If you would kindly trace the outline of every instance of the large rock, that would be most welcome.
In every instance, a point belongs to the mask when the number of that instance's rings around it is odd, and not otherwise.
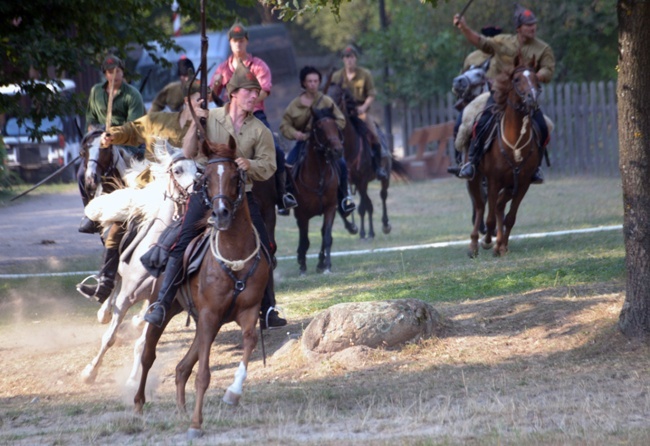
[[[306,353],[328,354],[342,351],[348,348],[362,346],[373,348],[382,347],[389,348],[437,335],[444,326],[443,318],[428,304],[416,299],[337,304],[318,314],[307,327],[302,336],[302,346]]]

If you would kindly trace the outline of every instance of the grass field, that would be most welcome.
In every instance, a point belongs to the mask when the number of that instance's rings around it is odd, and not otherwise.
[[[191,444],[310,444],[327,445],[370,444],[571,445],[648,444],[650,438],[646,415],[650,402],[650,348],[624,340],[615,327],[624,296],[625,279],[623,233],[619,230],[511,241],[508,256],[495,259],[490,251],[482,251],[477,259],[467,258],[465,246],[459,246],[333,257],[333,273],[325,275],[315,273],[316,259],[308,259],[308,274],[300,277],[295,259],[298,232],[293,217],[279,217],[277,233],[279,262],[276,272],[276,298],[290,320],[287,329],[266,334],[267,366],[262,366],[259,346],[251,365],[241,407],[235,411],[219,402],[223,390],[230,384],[239,359],[239,334],[234,326],[226,326],[213,349],[212,381],[206,405],[204,427],[209,435]],[[0,349],[3,353],[0,392],[0,444],[183,444],[189,417],[174,410],[174,367],[191,341],[193,331],[178,317],[164,336],[144,418],[131,415],[132,390],[124,389],[125,368],[130,367],[133,342],[125,338],[110,350],[95,387],[79,386],[78,374],[97,349],[102,328],[93,319],[97,306],[74,295],[75,277],[4,280],[0,285]],[[339,302],[416,298],[431,303],[450,323],[442,336],[396,350],[377,350],[345,361],[327,360],[311,362],[301,355],[298,343],[290,343],[319,311]],[[453,179],[392,185],[388,204],[393,229],[390,235],[382,235],[376,215],[376,240],[366,242],[346,233],[340,221],[335,224],[334,251],[349,251],[463,240],[469,241],[470,211],[463,183]],[[549,180],[545,185],[532,187],[521,208],[513,235],[622,224],[621,180],[583,177]],[[320,245],[320,219],[312,220],[310,253],[317,253]],[[372,198],[379,209],[378,189],[372,188]]]

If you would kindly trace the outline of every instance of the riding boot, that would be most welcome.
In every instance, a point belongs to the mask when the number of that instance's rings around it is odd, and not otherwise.
[[[538,166],[531,180],[531,184],[543,184],[544,182],[544,177],[543,172],[541,168],[541,166]]]
[[[183,272],[183,257],[170,257],[165,269],[165,274],[162,286],[159,292],[157,301],[151,306],[152,310],[144,316],[144,320],[149,323],[158,327],[161,327],[175,297],[182,280]]]
[[[468,158],[468,162],[463,165],[460,170],[458,174],[459,179],[460,178],[472,180],[475,174],[475,165],[478,158],[478,151],[479,141],[472,141],[469,148]]]
[[[97,223],[89,219],[88,217],[84,216],[81,221],[78,231],[81,233],[86,233],[90,234],[99,233],[101,226]]]
[[[281,327],[287,325],[287,319],[280,317],[279,313],[276,308],[275,296],[273,290],[273,285],[269,284],[265,290],[260,310],[260,325],[262,329],[275,328]]]
[[[347,218],[356,208],[353,197],[349,192],[346,179],[346,181],[342,181],[337,192],[338,202],[338,209],[344,218]]]
[[[373,156],[376,161],[376,167],[375,172],[378,180],[388,180],[388,174],[386,170],[382,164],[382,149],[380,143],[373,143],[372,146]]]
[[[90,296],[95,299],[101,304],[111,295],[115,285],[115,278],[118,270],[120,254],[118,248],[107,248],[104,253],[104,263],[100,271],[100,276],[97,285],[93,286],[93,285],[82,284],[77,287],[79,291],[86,296]]]
[[[288,180],[287,175],[285,171],[281,173],[276,173],[276,186],[278,195],[280,199],[278,203],[278,214],[283,215],[289,215],[289,210],[298,206],[297,202],[293,194],[288,191],[289,187],[287,187]]]

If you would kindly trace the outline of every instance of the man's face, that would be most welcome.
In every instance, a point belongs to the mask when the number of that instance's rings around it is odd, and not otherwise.
[[[115,67],[115,68],[108,70],[107,69],[104,73],[106,78],[109,83],[112,81],[114,85],[118,85],[122,83],[123,78],[123,74],[124,74],[122,69],[118,67]]]
[[[247,49],[248,39],[244,38],[234,38],[230,39],[230,44],[231,50],[233,54],[242,54],[246,53]]]
[[[257,99],[259,95],[259,89],[252,89],[240,88],[232,94],[232,98],[234,102],[236,102],[239,108],[247,112],[252,112],[254,108]]]
[[[346,68],[356,68],[357,63],[357,59],[355,55],[353,54],[348,54],[343,57],[343,61]]]
[[[524,24],[520,26],[517,30],[517,33],[525,40],[531,40],[535,38],[537,25],[538,24],[535,23],[531,24]]]
[[[316,73],[310,73],[305,77],[304,86],[305,90],[311,93],[313,93],[317,92],[320,85],[320,78],[318,74]]]

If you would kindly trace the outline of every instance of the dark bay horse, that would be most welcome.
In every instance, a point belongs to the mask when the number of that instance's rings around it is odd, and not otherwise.
[[[535,59],[525,65],[520,63],[520,58],[516,56],[514,68],[501,74],[496,80],[494,87],[494,98],[497,109],[495,115],[497,123],[496,136],[478,166],[477,173],[468,183],[468,190],[474,207],[475,217],[468,254],[472,258],[478,255],[478,242],[480,226],[483,220],[486,202],[480,187],[485,177],[487,184],[487,197],[488,213],[486,221],[486,234],[480,245],[486,250],[493,246],[492,237],[496,230],[496,243],[493,250],[495,256],[504,256],[508,251],[508,240],[516,219],[518,209],[529,187],[541,155],[537,139],[534,135],[532,114],[538,109],[538,99],[541,91],[535,70]],[[509,201],[510,205],[507,215],[504,211]]]
[[[334,101],[346,117],[346,125],[343,131],[344,156],[348,167],[350,181],[354,189],[359,193],[360,201],[357,210],[360,217],[360,225],[359,234],[361,239],[373,239],[375,235],[372,215],[374,210],[372,202],[368,194],[368,184],[376,178],[367,126],[355,113],[356,108],[350,92],[336,84],[330,84],[328,90],[328,94]],[[380,195],[382,202],[382,230],[384,234],[390,233],[392,228],[389,221],[386,202],[388,195],[391,173],[396,173],[406,179],[406,171],[402,164],[390,156],[387,163],[386,170],[389,178],[381,181]],[[351,222],[341,214],[346,230],[353,234],[357,233],[357,228],[353,221]],[[368,231],[366,235],[365,222],[366,213],[368,217]],[[387,144],[383,140],[381,144]]]
[[[196,394],[195,405],[188,435],[190,439],[202,436],[202,412],[204,397],[210,381],[210,348],[221,326],[234,320],[242,328],[244,353],[233,382],[226,392],[223,400],[230,404],[237,404],[241,395],[249,361],[258,339],[255,329],[265,288],[271,271],[269,262],[261,249],[261,241],[252,223],[245,193],[245,173],[237,168],[235,143],[232,137],[228,145],[209,143],[209,159],[206,166],[202,188],[205,198],[211,209],[207,227],[210,246],[197,272],[190,277],[191,303],[196,319],[196,334],[190,349],[176,367],[177,405],[182,412],[186,408],[185,388],[194,364],[199,363],[195,381]],[[155,347],[166,325],[181,309],[181,302],[175,300],[161,328],[148,324],[146,345],[141,358],[143,368],[139,387],[134,400],[136,412],[142,412],[145,401],[145,386],[148,373],[155,359]]]
[[[124,187],[124,176],[130,162],[130,156],[128,155],[117,146],[113,145],[107,148],[100,148],[100,138],[103,132],[102,130],[95,130],[86,134],[81,142],[82,152],[83,153],[82,162],[85,167],[83,177],[83,188],[80,183],[81,194],[84,199],[84,205],[93,198],[102,194],[109,193],[119,188]]]
[[[337,208],[337,192],[339,185],[339,173],[336,162],[342,155],[343,151],[340,132],[337,126],[332,108],[326,108],[316,109],[312,108],[312,128],[304,149],[304,159],[295,165],[293,175],[298,206],[294,211],[299,231],[298,261],[301,275],[306,272],[306,253],[310,244],[308,236],[309,221],[313,216],[323,215],[323,222],[321,230],[322,243],[317,268],[317,272],[331,272],[331,264],[332,230]]]

